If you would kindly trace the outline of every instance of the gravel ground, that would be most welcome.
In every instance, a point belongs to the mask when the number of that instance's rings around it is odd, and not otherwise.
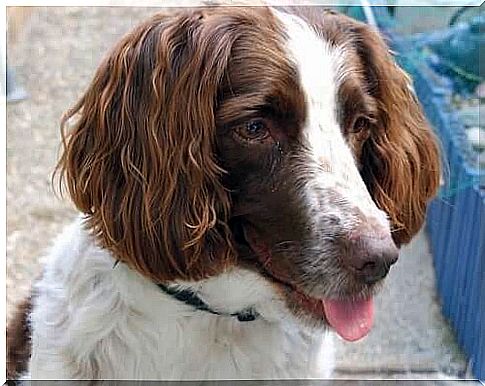
[[[29,94],[28,100],[7,105],[7,314],[12,313],[13,305],[26,295],[42,264],[42,258],[52,238],[76,215],[70,202],[55,197],[50,184],[51,175],[59,150],[59,120],[62,113],[74,103],[88,83],[102,56],[118,38],[139,21],[154,12],[155,8],[62,8],[50,7],[46,8],[33,8],[16,42],[8,44],[7,53],[9,67],[16,69],[17,80]],[[434,287],[434,276],[426,236],[421,233],[413,243],[403,251],[400,261],[392,271],[382,295],[378,297],[376,325],[370,336],[360,342],[351,344],[338,344],[338,375],[344,377],[371,378],[440,378],[446,374],[452,377],[462,377],[466,369],[466,361],[457,347],[451,330],[441,315]]]

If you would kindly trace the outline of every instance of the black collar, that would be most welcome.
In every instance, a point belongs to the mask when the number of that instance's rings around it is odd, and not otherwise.
[[[241,322],[247,322],[256,320],[260,315],[251,307],[236,313],[224,313],[218,312],[212,309],[193,291],[189,289],[176,289],[168,287],[162,284],[157,284],[158,287],[164,292],[177,300],[182,302],[192,307],[197,310],[207,312],[216,315],[235,317]]]

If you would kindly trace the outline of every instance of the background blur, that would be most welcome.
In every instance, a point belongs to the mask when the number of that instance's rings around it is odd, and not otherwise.
[[[479,283],[483,282],[484,242],[485,236],[480,222],[484,217],[483,177],[480,173],[480,164],[484,166],[485,146],[478,105],[485,99],[485,84],[476,46],[483,46],[483,20],[476,19],[481,8],[465,9],[458,7],[373,7],[369,20],[369,10],[358,7],[336,7],[341,11],[365,21],[375,22],[389,37],[400,62],[415,79],[417,92],[442,141],[449,168],[440,196],[433,202],[427,227],[402,251],[400,260],[393,268],[377,301],[375,327],[368,337],[356,343],[339,343],[336,376],[350,378],[389,378],[458,379],[483,376],[483,346],[483,328],[479,316],[481,306]],[[113,7],[7,7],[7,14],[7,246],[7,318],[11,314],[15,304],[27,295],[41,268],[44,256],[54,236],[77,215],[70,203],[55,196],[51,187],[51,176],[60,148],[59,122],[62,113],[74,103],[87,86],[103,55],[123,34],[144,18],[156,12],[157,8]]]

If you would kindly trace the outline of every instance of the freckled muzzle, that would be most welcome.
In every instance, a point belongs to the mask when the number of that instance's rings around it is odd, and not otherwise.
[[[358,340],[369,332],[373,323],[373,301],[372,296],[378,283],[386,276],[390,268],[398,259],[398,249],[392,240],[390,226],[385,214],[375,205],[363,183],[356,184],[351,187],[341,184],[327,187],[321,182],[325,176],[310,182],[311,177],[315,177],[316,173],[308,177],[309,184],[293,184],[299,188],[289,189],[289,195],[295,197],[306,197],[305,201],[289,200],[292,204],[299,206],[299,210],[280,209],[289,215],[280,221],[291,224],[291,213],[300,212],[299,220],[300,226],[286,226],[290,231],[265,247],[263,263],[265,271],[287,286],[287,299],[291,309],[296,310],[297,315],[305,315],[310,321],[329,325],[343,338],[350,341]],[[257,232],[248,232],[252,234],[250,243],[258,255],[262,256],[261,247],[264,243]],[[293,240],[284,244],[287,248],[279,248],[281,240]]]
[[[275,239],[249,224],[244,227],[245,238],[258,260],[260,272],[275,284],[285,296],[288,307],[296,316],[317,326],[330,325],[344,340],[355,341],[367,335],[372,328],[374,311],[372,295],[375,284],[385,277],[391,265],[397,260],[398,250],[392,240],[389,229],[373,217],[363,217],[361,212],[355,212],[345,199],[339,198],[332,207],[333,214],[323,212],[319,215],[299,218],[308,226],[292,228],[294,234],[287,233],[284,244],[280,233]]]
[[[315,236],[315,248],[324,252],[331,249],[333,255],[338,257],[334,262],[343,270],[359,285],[371,285],[377,283],[386,276],[390,268],[398,259],[399,251],[392,238],[390,227],[385,214],[376,207],[367,191],[361,186],[356,186],[353,193],[349,187],[343,194],[334,189],[321,189],[322,198],[318,202],[318,206],[311,211],[309,215],[313,224]]]

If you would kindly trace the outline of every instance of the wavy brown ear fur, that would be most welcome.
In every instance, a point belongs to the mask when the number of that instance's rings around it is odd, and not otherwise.
[[[102,245],[112,251],[117,258],[154,280],[197,279],[219,272],[234,256],[227,220],[230,209],[229,196],[219,181],[223,170],[217,165],[213,150],[215,133],[214,111],[217,103],[217,86],[223,77],[232,46],[231,34],[200,10],[188,13],[183,12],[170,16],[156,15],[122,39],[100,66],[87,91],[73,108],[63,117],[62,125],[64,152],[57,167],[77,208],[87,215],[87,224],[97,235]],[[71,128],[67,127],[70,121],[75,121]]]
[[[428,200],[436,194],[440,179],[440,158],[438,141],[428,124],[412,88],[410,78],[396,64],[382,38],[368,26],[358,24],[356,28],[359,37],[356,41],[357,50],[366,71],[365,77],[370,92],[377,100],[378,114],[375,128],[371,136],[364,146],[362,157],[364,179],[379,207],[387,212],[393,226],[393,238],[398,245],[409,242],[422,226],[426,211]]]

